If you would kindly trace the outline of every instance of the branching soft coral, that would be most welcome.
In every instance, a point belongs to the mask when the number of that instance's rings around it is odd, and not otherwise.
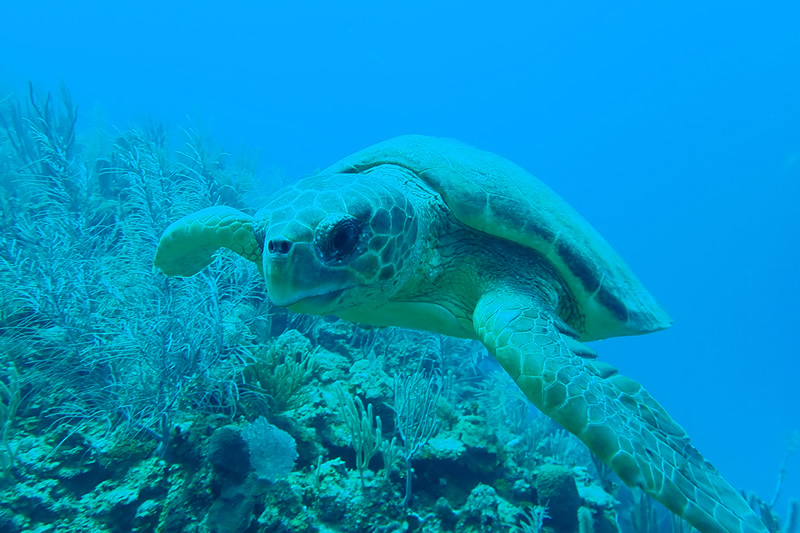
[[[26,105],[12,100],[0,107],[0,153],[7,155],[0,181],[0,296],[0,335],[15,344],[17,369],[30,377],[51,420],[59,420],[75,427],[86,421],[155,435],[165,444],[179,408],[188,407],[193,412],[233,412],[257,311],[246,313],[241,310],[264,305],[263,282],[253,268],[236,259],[215,262],[203,275],[176,281],[154,272],[151,263],[158,237],[171,219],[217,202],[223,194],[226,202],[245,208],[242,198],[247,186],[223,168],[224,153],[213,154],[201,138],[191,131],[182,154],[168,152],[164,128],[131,129],[118,134],[108,150],[91,154],[76,141],[77,109],[63,90],[60,102],[48,96],[39,98],[31,86]]]

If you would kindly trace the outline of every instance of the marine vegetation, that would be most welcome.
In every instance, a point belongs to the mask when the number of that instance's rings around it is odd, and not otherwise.
[[[406,168],[362,167],[363,153],[281,195],[245,160],[236,160],[194,129],[176,132],[151,119],[125,130],[78,132],[78,111],[66,90],[56,99],[31,89],[26,98],[0,98],[0,469],[0,531],[350,531],[548,531],[552,532],[689,531],[687,526],[645,495],[624,485],[632,481],[675,508],[673,499],[613,457],[638,458],[639,441],[670,434],[671,444],[685,437],[644,390],[600,363],[584,343],[610,329],[616,334],[663,327],[665,318],[646,293],[622,321],[618,288],[610,288],[592,313],[564,300],[559,290],[588,282],[576,252],[596,241],[572,242],[552,265],[528,272],[552,285],[553,292],[523,295],[511,289],[467,295],[451,306],[448,292],[428,293],[448,310],[471,298],[478,299],[479,333],[461,334],[476,318],[454,320],[424,307],[348,315],[342,303],[374,302],[376,295],[401,292],[408,281],[431,283],[461,256],[480,266],[493,257],[478,254],[465,237],[479,230],[493,247],[501,220],[479,212],[456,212],[452,206],[470,207],[466,199],[442,201]],[[522,382],[536,378],[528,347],[542,344],[555,348],[560,359],[547,379],[561,379],[561,369],[596,369],[591,378],[620,389],[609,416],[631,401],[642,410],[641,435],[612,450],[606,436],[585,445],[540,410],[577,434],[571,403],[557,404]],[[366,222],[358,211],[295,210],[292,199],[350,186],[352,194],[328,198],[372,200],[363,184],[380,177],[405,183],[400,189],[389,180],[380,191],[389,208]],[[773,505],[751,497],[751,504],[772,533],[782,530]],[[537,249],[509,232],[504,255],[523,261]],[[511,326],[532,323],[530,345],[502,331],[502,316]],[[716,502],[750,517],[750,506],[726,489]],[[674,458],[691,462],[695,477],[712,474],[690,447]],[[152,267],[165,231],[179,247],[156,262],[170,277]],[[681,509],[705,531],[734,531],[699,521],[688,505]],[[346,286],[351,280],[383,283],[378,292]],[[796,504],[782,531],[797,529]],[[403,265],[426,265],[427,279]],[[452,287],[457,280],[442,279],[429,287]],[[428,247],[432,235],[451,248]],[[326,283],[323,291],[308,284],[310,278]],[[752,531],[766,527],[752,514]],[[307,253],[305,267],[291,261]],[[221,243],[237,252],[215,252]],[[455,214],[469,220],[453,226]],[[608,268],[623,268],[611,257]],[[304,241],[296,236],[316,228]],[[545,306],[556,295],[562,303]]]

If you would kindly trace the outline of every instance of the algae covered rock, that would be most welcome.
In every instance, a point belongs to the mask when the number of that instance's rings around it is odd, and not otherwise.
[[[228,425],[216,429],[209,440],[208,457],[214,469],[221,475],[243,480],[251,470],[248,447],[238,426]]]
[[[518,509],[499,496],[493,488],[487,485],[479,484],[472,491],[466,503],[458,513],[458,524],[455,531],[466,531],[495,532],[508,531],[508,524],[514,523]]]
[[[575,531],[578,525],[578,511],[582,504],[582,499],[578,491],[572,469],[563,465],[547,464],[537,468],[536,485],[539,505],[547,508],[549,519],[546,524],[551,525],[559,531]]]

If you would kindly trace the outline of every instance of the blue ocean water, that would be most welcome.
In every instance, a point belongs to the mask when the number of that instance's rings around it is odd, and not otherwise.
[[[796,2],[673,2],[665,4],[570,4],[427,2],[36,2],[4,2],[0,9],[0,98],[11,91],[25,95],[27,79],[46,89],[64,81],[81,107],[80,128],[123,126],[148,113],[176,125],[198,122],[231,152],[257,151],[262,166],[278,169],[292,179],[305,176],[364,146],[401,133],[418,133],[454,137],[509,158],[534,173],[582,213],[620,253],[676,321],[671,330],[643,337],[614,339],[594,344],[601,357],[647,386],[691,436],[695,445],[733,484],[771,499],[791,431],[800,428],[799,362],[797,344],[800,292],[797,274],[800,214],[800,7]],[[783,495],[800,497],[800,457],[789,457]]]

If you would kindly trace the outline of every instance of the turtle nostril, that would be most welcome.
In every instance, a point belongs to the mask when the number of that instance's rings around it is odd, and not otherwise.
[[[271,239],[268,243],[267,247],[269,252],[273,254],[281,254],[283,255],[288,254],[293,244],[289,241],[284,239]]]

